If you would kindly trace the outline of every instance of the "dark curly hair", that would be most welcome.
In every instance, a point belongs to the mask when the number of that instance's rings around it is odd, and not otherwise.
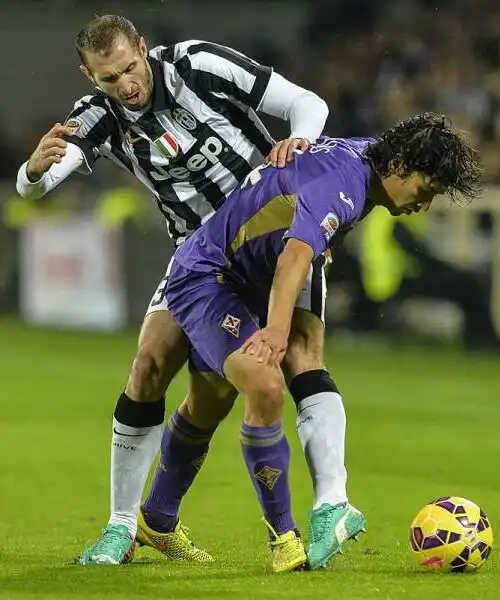
[[[124,36],[134,48],[138,48],[140,40],[140,36],[132,22],[124,17],[119,15],[104,15],[96,17],[85,25],[78,33],[75,40],[76,49],[82,64],[87,66],[86,57],[87,52],[99,53],[105,56],[111,51],[114,43],[120,36]]]
[[[451,120],[447,116],[428,113],[423,113],[400,122],[376,138],[376,140],[367,150],[366,156],[377,173],[382,176],[386,176],[397,171],[397,175],[408,176],[415,171],[429,176],[433,182],[445,188],[445,193],[457,204],[474,200],[481,194],[483,185],[482,178],[482,169],[479,162],[478,154],[461,134],[452,128]]]

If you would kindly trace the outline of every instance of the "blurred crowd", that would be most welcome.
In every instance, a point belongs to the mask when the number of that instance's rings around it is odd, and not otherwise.
[[[418,111],[429,110],[449,114],[457,126],[468,131],[482,152],[487,176],[490,180],[498,180],[500,171],[500,5],[494,0],[347,0],[310,0],[305,2],[305,17],[298,42],[285,49],[272,39],[258,39],[242,44],[235,29],[234,39],[216,40],[235,46],[265,64],[270,64],[294,81],[312,89],[325,98],[331,108],[326,133],[337,136],[366,135],[375,133],[396,121]],[[26,132],[11,142],[3,136],[0,142],[0,180],[11,176],[20,158],[28,153],[37,134],[44,130],[40,122],[41,131]],[[168,22],[138,23],[150,45],[165,44],[195,36],[197,32],[172,30]],[[272,123],[271,128],[276,137],[286,135],[286,131],[280,123]],[[48,117],[46,108],[43,113],[44,125]],[[62,115],[53,115],[57,121]]]
[[[375,134],[395,121],[422,110],[430,110],[449,114],[457,126],[468,131],[482,152],[487,178],[497,181],[500,173],[500,5],[494,0],[376,0],[316,0],[310,7],[309,21],[304,26],[304,50],[293,56],[262,56],[273,61],[287,74],[318,92],[330,105],[331,111],[327,127],[328,133],[340,136]]]

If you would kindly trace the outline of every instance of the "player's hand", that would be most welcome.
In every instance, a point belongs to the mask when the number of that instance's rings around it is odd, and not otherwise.
[[[65,135],[71,136],[75,129],[65,126],[60,123],[56,123],[49,132],[44,135],[30,158],[27,165],[27,175],[29,180],[34,182],[40,179],[47,170],[55,163],[60,163],[66,152],[67,142],[61,138]]]
[[[284,167],[287,163],[292,161],[295,150],[307,151],[311,143],[306,139],[300,138],[287,138],[277,143],[266,158],[265,162],[270,163],[280,168]]]
[[[255,356],[258,362],[264,364],[271,366],[278,367],[282,361],[285,355],[288,343],[287,336],[280,331],[267,327],[265,327],[252,335],[246,342],[243,347],[243,352]]]
[[[327,248],[323,253],[323,254],[325,258],[325,265],[329,265],[333,263],[333,256],[331,248]]]

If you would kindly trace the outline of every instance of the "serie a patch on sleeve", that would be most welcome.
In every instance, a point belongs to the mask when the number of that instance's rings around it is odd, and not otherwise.
[[[321,223],[320,227],[322,235],[323,235],[328,243],[338,229],[340,224],[339,220],[336,214],[329,212],[326,216]]]
[[[72,130],[72,134],[75,134],[78,130],[81,127],[82,123],[81,121],[75,118],[70,118],[64,125]]]

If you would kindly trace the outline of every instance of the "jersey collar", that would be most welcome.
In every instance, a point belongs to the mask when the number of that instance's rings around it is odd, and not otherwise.
[[[167,88],[165,83],[162,63],[156,59],[148,55],[148,61],[152,71],[153,79],[153,85],[151,111],[156,112],[164,111],[172,107]]]

